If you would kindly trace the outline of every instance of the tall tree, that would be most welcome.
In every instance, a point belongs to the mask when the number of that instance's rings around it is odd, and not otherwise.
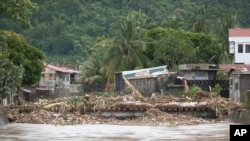
[[[43,57],[39,56],[35,56],[40,54],[36,54],[35,49],[31,48],[25,41],[23,44],[12,44],[14,42],[19,39],[17,37],[16,40],[11,40],[9,35],[7,31],[0,31],[0,51],[1,49],[0,56],[0,100],[10,94],[16,92],[17,88],[21,86],[22,84],[37,81],[37,79],[33,80],[29,80],[26,82],[27,78],[23,79],[23,72],[24,70],[22,66],[26,66],[26,64],[30,64],[29,68],[25,68],[26,73],[25,77],[29,77],[29,72],[31,76],[37,73],[40,73],[34,76],[36,77],[42,73],[41,72],[41,68],[40,70],[38,69],[42,67],[34,68],[31,67],[37,67],[36,63],[40,64],[43,62],[34,62],[38,59],[35,58],[43,59]],[[32,11],[36,9],[36,4],[28,0],[16,1],[18,0],[1,0],[0,3],[0,16],[5,16],[12,20],[14,20],[18,22],[21,26],[25,28],[30,26],[29,17]],[[15,55],[20,55],[21,58],[26,55],[29,56],[24,59],[22,64],[15,64],[13,59],[11,55],[14,52]],[[22,48],[24,44],[24,46],[25,50],[21,50],[27,53],[21,55],[21,51],[18,47],[22,46]],[[12,46],[10,45],[14,45],[14,46],[16,50],[12,50]],[[35,61],[31,61],[31,59],[34,59]],[[16,60],[14,61],[18,61],[20,60]]]
[[[224,54],[222,59],[224,63],[228,63],[232,61],[232,60],[228,58],[229,54],[228,56],[229,52],[228,47],[229,47],[228,38],[229,33],[228,33],[230,28],[234,28],[238,27],[239,23],[238,24],[237,15],[235,14],[230,13],[232,12],[228,12],[223,16],[225,17],[217,19],[218,28],[217,31],[218,31],[217,33],[220,38],[219,38],[221,42],[222,52]]]
[[[1,99],[6,98],[9,94],[14,93],[16,92],[18,87],[20,87],[22,82],[20,81],[22,80],[23,68],[15,65],[7,59],[1,59],[0,57],[0,102],[1,100]]]
[[[117,23],[114,27],[114,32],[113,30],[114,35],[110,38],[111,45],[107,47],[105,56],[104,65],[108,79],[111,80],[111,77],[115,71],[119,71],[123,66],[123,69],[128,70],[135,69],[133,68],[140,67],[144,67],[145,64],[147,60],[146,56],[142,53],[146,48],[147,42],[147,41],[144,36],[147,29],[144,27],[147,27],[147,21],[145,15],[143,15],[139,12],[131,12],[127,17],[120,20]]]
[[[153,29],[156,30],[151,32],[156,32],[158,40],[151,49],[153,53],[153,64],[163,65],[167,65],[171,68],[177,67],[175,66],[182,63],[194,62],[196,57],[192,42],[191,41],[186,35],[184,31],[179,30],[167,29]],[[150,33],[151,37],[154,33]]]
[[[146,56],[150,59],[150,64],[159,65],[167,65],[171,68],[175,68],[176,65],[184,63],[220,63],[221,50],[218,45],[218,41],[215,37],[217,36],[211,34],[199,33],[189,32],[181,30],[167,29],[158,27],[153,29],[149,30],[146,35],[151,38],[156,42],[150,45],[145,52]]]
[[[10,31],[0,31],[0,34],[4,35],[6,42],[7,53],[8,53],[6,57],[15,65],[17,66],[21,66],[24,68],[24,72],[22,81],[22,85],[30,85],[35,83],[39,81],[41,77],[41,73],[43,69],[43,65],[44,55],[41,51],[36,48],[28,43],[26,41],[22,36]]]
[[[103,53],[103,48],[99,46],[102,44],[96,43],[93,47],[89,48],[88,49],[88,59],[82,63],[81,63],[80,67],[81,73],[82,71],[81,76],[84,81],[89,83],[90,85],[92,84],[99,83],[104,83],[106,82],[106,78],[104,73],[101,69],[103,65],[104,56]]]
[[[207,17],[206,14],[205,7],[203,6],[201,7],[200,7],[195,15],[195,21],[193,25],[192,30],[194,32],[199,32],[208,33],[209,31],[208,25],[206,17]]]

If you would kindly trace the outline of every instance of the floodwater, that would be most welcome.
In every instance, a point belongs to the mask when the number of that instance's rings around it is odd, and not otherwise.
[[[107,141],[150,141],[154,140],[159,141],[215,141],[229,141],[229,127],[230,123],[201,124],[201,125],[175,126],[174,127],[168,126],[136,126],[120,125],[98,124],[71,125],[58,126],[41,124],[18,124],[14,123],[16,124],[11,124],[0,127],[0,141],[65,141],[86,141],[100,141],[98,140]]]

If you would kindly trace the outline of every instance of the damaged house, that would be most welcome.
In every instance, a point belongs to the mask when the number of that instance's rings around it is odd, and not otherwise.
[[[115,92],[119,93],[122,92],[129,93],[131,92],[124,82],[123,77],[127,79],[139,92],[145,96],[149,96],[153,93],[156,92],[161,93],[159,92],[165,91],[166,87],[166,83],[171,75],[172,74],[174,74],[174,72],[169,72],[169,69],[168,71],[167,66],[157,66],[159,67],[155,67],[142,69],[135,70],[125,71],[115,73]]]
[[[243,103],[244,101],[245,95],[248,90],[250,90],[250,65],[244,64],[221,64],[220,66],[220,70],[221,69],[228,73],[229,77],[229,95],[231,100],[238,103]]]
[[[72,70],[74,69],[69,69],[65,67],[61,67],[48,64],[45,64],[44,66],[45,68],[43,72],[42,73],[41,79],[39,83],[39,88],[37,88],[38,92],[40,90],[48,90],[53,91],[55,92],[56,90],[63,89],[67,90],[71,93],[76,93],[80,91],[79,77],[80,71]]]
[[[179,67],[178,75],[184,78],[185,78],[188,87],[196,86],[200,87],[203,91],[210,91],[210,89],[214,87],[217,83],[218,84],[221,86],[222,90],[220,91],[220,95],[226,98],[229,98],[228,81],[229,80],[218,80],[216,76],[217,76],[217,73],[220,69],[218,65],[210,64],[180,64]]]

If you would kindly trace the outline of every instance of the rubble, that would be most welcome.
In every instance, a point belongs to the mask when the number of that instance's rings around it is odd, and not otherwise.
[[[34,103],[25,103],[24,105],[16,106],[9,106],[4,109],[9,119],[16,123],[50,124],[59,125],[89,124],[100,124],[107,123],[111,124],[150,125],[163,125],[167,126],[184,125],[219,122],[219,118],[211,119],[205,119],[189,115],[181,114],[182,111],[197,111],[212,110],[216,111],[217,117],[224,114],[227,114],[231,111],[240,108],[240,105],[228,101],[227,99],[219,97],[212,97],[186,98],[188,97],[179,98],[171,96],[156,96],[153,104],[149,97],[138,97],[136,98],[131,95],[117,96],[113,97],[108,95],[98,96],[94,94],[89,95],[54,99],[53,100],[41,99]],[[98,112],[105,111],[145,111],[144,115],[140,117],[132,117],[123,119],[112,117],[106,118],[108,117],[93,116],[86,114],[86,111],[94,111]],[[167,111],[173,112],[171,114]]]

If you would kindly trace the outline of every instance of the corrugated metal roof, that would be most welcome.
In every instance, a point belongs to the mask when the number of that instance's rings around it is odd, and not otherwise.
[[[80,73],[80,71],[76,71],[71,69],[67,69],[66,67],[60,67],[48,64],[45,64],[45,68],[46,67],[55,71],[65,73]]]
[[[122,70],[122,75],[127,78],[132,78],[137,77],[136,75],[140,73],[143,75],[139,76],[140,77],[145,77],[143,76],[148,77],[153,77],[153,75],[152,74],[156,72],[167,72],[168,70],[167,71],[167,66],[165,65],[163,66],[161,66],[149,68],[135,70],[123,71]],[[145,75],[142,74],[145,73]]]
[[[219,66],[220,70],[222,70],[226,72],[230,72],[230,70],[233,70],[237,72],[238,73],[247,73],[248,72],[249,74],[250,70],[250,65],[244,64],[220,64]]]

